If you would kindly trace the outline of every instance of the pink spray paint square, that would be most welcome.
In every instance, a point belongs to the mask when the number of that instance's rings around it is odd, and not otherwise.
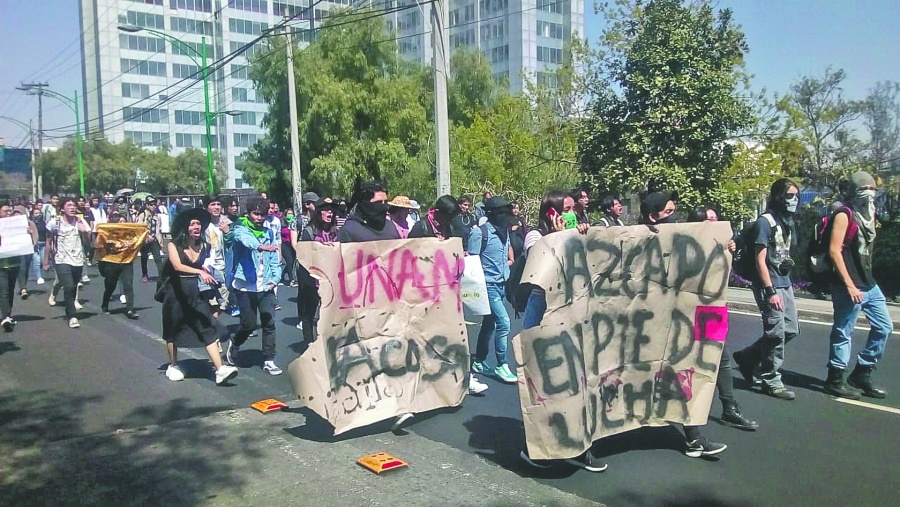
[[[722,342],[726,341],[728,332],[728,308],[725,306],[697,306],[695,311],[694,332],[694,341],[707,340]]]

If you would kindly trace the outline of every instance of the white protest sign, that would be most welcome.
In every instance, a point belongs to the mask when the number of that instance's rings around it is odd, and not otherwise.
[[[0,258],[4,258],[28,255],[34,254],[34,247],[31,236],[28,231],[28,223],[27,219],[23,214],[4,218],[0,218]]]

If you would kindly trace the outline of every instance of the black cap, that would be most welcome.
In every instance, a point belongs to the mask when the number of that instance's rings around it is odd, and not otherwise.
[[[506,208],[511,208],[512,206],[511,202],[503,196],[494,196],[484,201],[483,205],[486,212],[497,211]]]
[[[669,201],[677,202],[678,198],[678,191],[661,191],[659,192],[654,192],[646,196],[642,201],[640,207],[640,212],[642,217],[647,218],[652,214],[659,213],[663,211]]]

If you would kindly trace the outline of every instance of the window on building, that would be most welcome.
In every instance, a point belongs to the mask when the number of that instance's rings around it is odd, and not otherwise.
[[[266,0],[232,0],[229,4],[232,8],[251,12],[268,13],[267,2]]]
[[[265,48],[259,44],[254,44],[243,51],[242,55],[249,59],[263,52]],[[235,41],[230,41],[230,53],[235,53],[242,50],[242,49],[246,44],[245,42]]]
[[[199,55],[201,55],[203,50],[202,44],[182,41],[182,44],[172,44],[172,53],[178,55],[183,55],[195,58]],[[211,59],[214,59],[214,50],[212,45],[206,43],[205,52],[206,56]]]
[[[166,77],[166,66],[164,62],[158,62],[149,60],[120,59],[121,69],[121,73],[130,74],[154,76]]]
[[[188,148],[192,147],[206,149],[206,140],[207,138],[205,134],[198,134],[176,133],[175,136],[175,146],[178,147]],[[216,139],[213,135],[211,138],[211,148],[218,148],[218,144]]]
[[[169,0],[170,9],[181,9],[205,12],[212,12],[212,0]]]
[[[123,107],[123,121],[146,123],[168,123],[168,113],[167,109],[144,108],[136,107]]]
[[[144,84],[126,83],[124,82],[121,84],[122,88],[122,94],[123,98],[147,98],[150,96],[149,85]]]
[[[563,4],[566,3],[565,0],[536,0],[537,8],[544,11],[559,14],[563,13]]]
[[[136,146],[145,147],[151,146],[158,147],[163,145],[168,136],[164,135],[163,133],[157,132],[125,131],[124,134],[126,141],[129,141]]]
[[[538,36],[556,39],[564,39],[564,31],[563,24],[539,20],[536,20],[536,31]]]
[[[126,11],[126,13],[118,16],[119,23],[147,28],[164,30],[164,15],[131,11]]]
[[[163,4],[163,0],[130,0],[131,2],[144,4],[149,5],[157,5],[162,6]]]
[[[231,64],[231,70],[230,77],[237,79],[249,79],[249,68],[247,65]]]
[[[237,133],[233,133],[234,147],[250,147],[254,145],[257,141],[257,134]]]
[[[503,45],[491,49],[491,63],[497,63],[509,60],[509,45]]]
[[[165,44],[163,40],[155,37],[146,37],[135,35],[119,34],[120,49],[126,49],[156,53],[165,53]]]
[[[256,112],[252,111],[242,111],[240,115],[232,116],[232,123],[235,125],[250,125],[257,126],[257,117]]]
[[[201,35],[212,36],[212,23],[208,21],[203,21],[178,17],[170,17],[170,27],[171,31],[185,33],[197,34]]]
[[[172,75],[176,78],[191,78],[202,79],[199,66],[184,64],[172,63]]]
[[[537,46],[537,60],[540,62],[559,64],[563,62],[563,50],[559,48],[553,48],[541,46]]]
[[[539,86],[547,87],[555,90],[558,86],[558,77],[555,73],[549,72],[537,72],[537,82]]]
[[[204,119],[205,113],[202,111],[174,110],[175,124],[184,125],[205,125],[205,121]]]
[[[229,28],[231,32],[240,33],[250,35],[260,35],[262,31],[268,29],[268,24],[264,22],[259,22],[234,18],[229,18]]]
[[[245,88],[235,87],[231,89],[232,102],[249,102],[248,97],[248,90]]]

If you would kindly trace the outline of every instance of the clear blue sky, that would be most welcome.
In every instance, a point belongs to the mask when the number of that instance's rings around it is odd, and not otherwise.
[[[750,48],[747,63],[755,87],[782,93],[802,75],[821,74],[828,65],[844,69],[848,75],[845,87],[847,97],[862,98],[875,82],[887,80],[900,81],[900,61],[897,57],[900,26],[900,0],[867,0],[859,2],[848,0],[720,0],[717,7],[733,9],[735,19],[744,29]],[[26,123],[37,116],[37,100],[14,89],[23,81],[48,81],[53,90],[70,95],[76,89],[81,92],[78,0],[0,0],[0,96],[0,116],[11,116]],[[74,124],[72,111],[52,99],[47,99],[45,106],[45,129]],[[593,41],[603,29],[603,19],[593,13],[593,0],[588,0],[586,7],[586,35]],[[18,146],[25,137],[23,130],[0,118],[0,137],[5,137],[7,146]],[[58,144],[57,140],[47,139],[46,145]]]

